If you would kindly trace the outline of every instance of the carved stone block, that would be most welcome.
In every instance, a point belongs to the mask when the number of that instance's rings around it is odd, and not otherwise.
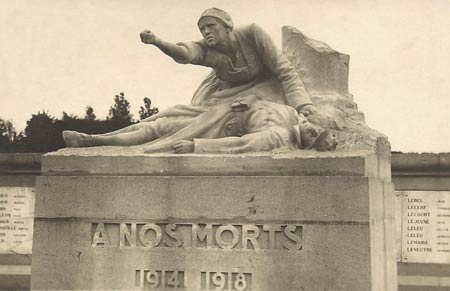
[[[348,93],[349,62],[350,56],[334,50],[328,45],[320,41],[309,38],[294,27],[284,26],[282,32],[283,45],[283,50],[296,68],[306,87],[311,93],[318,92],[336,92],[344,95]]]
[[[31,288],[35,289],[208,290],[303,290],[396,291],[396,280],[389,274],[396,271],[389,215],[391,189],[390,176],[384,169],[390,164],[381,154],[367,151],[355,152],[320,153],[308,151],[287,155],[254,154],[242,155],[141,155],[132,158],[126,148],[116,148],[113,154],[108,148],[90,149],[66,149],[43,156],[43,171],[37,185]]]

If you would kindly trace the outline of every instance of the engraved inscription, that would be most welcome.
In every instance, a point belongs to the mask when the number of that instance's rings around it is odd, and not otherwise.
[[[238,249],[257,250],[261,249],[299,251],[302,249],[302,226],[295,224],[209,224],[183,223],[179,224],[167,223],[143,223],[133,222],[109,223],[100,222],[92,224],[91,239],[91,247],[149,248],[199,248]]]
[[[184,271],[172,270],[174,271],[160,270],[147,270],[141,269],[135,271],[135,276],[136,278],[135,282],[135,286],[141,289],[175,289],[184,288]]]
[[[34,197],[34,192],[33,188],[25,187],[0,187],[0,254],[31,254],[32,245],[33,223]]]
[[[234,272],[208,272],[201,272],[201,290],[218,290],[237,291],[252,290],[252,273]]]
[[[403,224],[402,235],[402,261],[407,262],[430,263],[450,263],[450,248],[449,244],[450,232],[450,215],[448,212],[450,208],[450,192],[446,191],[404,191],[402,197],[402,206]]]

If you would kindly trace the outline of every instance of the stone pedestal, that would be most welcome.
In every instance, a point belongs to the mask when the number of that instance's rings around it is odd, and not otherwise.
[[[383,150],[324,153],[306,151],[287,154],[207,155],[144,155],[125,148],[105,148],[91,149],[67,149],[45,155],[42,161],[42,175],[37,182],[31,285],[31,289],[103,289],[206,290],[310,291],[327,290],[363,291],[397,290],[395,257],[393,238],[393,197],[389,153]]]

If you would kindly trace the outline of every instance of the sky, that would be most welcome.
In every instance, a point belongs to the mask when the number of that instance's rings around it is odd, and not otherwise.
[[[60,119],[63,111],[83,117],[87,105],[92,106],[98,118],[105,118],[116,94],[123,92],[131,104],[131,109],[136,119],[144,97],[149,97],[160,110],[176,104],[188,104],[197,86],[209,72],[208,68],[177,64],[154,47],[140,43],[139,32],[149,28],[162,39],[173,42],[199,40],[201,36],[196,26],[201,11],[211,7],[220,7],[230,14],[236,26],[253,23],[259,24],[281,48],[281,28],[285,25],[294,26],[309,37],[326,43],[337,51],[350,55],[349,89],[360,111],[364,112],[368,126],[388,135],[393,150],[407,152],[450,152],[450,32],[450,1],[446,0],[360,0],[270,0],[184,1],[166,0],[162,1],[70,0],[0,0],[0,114],[0,118],[11,120],[18,130],[23,130],[32,114],[43,110]]]

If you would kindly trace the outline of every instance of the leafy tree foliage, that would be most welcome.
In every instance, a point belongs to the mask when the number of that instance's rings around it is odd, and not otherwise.
[[[119,122],[132,123],[132,116],[130,112],[130,104],[128,100],[126,100],[123,92],[122,92],[118,94],[120,95],[115,95],[114,101],[114,105],[110,107],[108,118],[108,119]]]
[[[57,145],[62,143],[62,138],[59,131],[59,135],[56,124],[56,119],[48,114],[47,112],[43,111],[32,115],[31,119],[27,121],[27,125],[25,129],[25,137],[26,135],[25,143],[27,151],[39,152],[54,151],[61,147]]]
[[[109,114],[106,120],[97,120],[93,109],[90,105],[86,107],[85,117],[81,118],[75,115],[63,112],[61,120],[51,116],[47,112],[43,111],[32,115],[28,121],[24,132],[17,134],[11,122],[0,119],[0,152],[47,152],[57,150],[65,147],[62,137],[62,130],[73,130],[90,134],[99,134],[114,131],[134,123],[130,111],[130,104],[125,98],[124,92],[114,97],[114,104],[110,108]],[[150,99],[146,97],[144,100],[145,107],[141,107],[140,116],[150,116],[158,112],[158,108],[152,108]]]
[[[0,118],[0,152],[7,152],[12,151],[14,143],[18,140],[18,135],[11,121]]]
[[[16,140],[17,134],[15,129],[11,121],[0,118],[0,137],[5,139],[9,142],[13,142]]]
[[[87,106],[86,109],[85,117],[84,118],[88,120],[92,120],[91,121],[96,119],[96,114],[95,116],[94,110],[91,106]]]
[[[140,106],[139,114],[140,116],[140,120],[142,120],[151,116],[158,113],[159,111],[159,109],[155,107],[152,108],[151,106],[151,102],[150,98],[146,97],[142,100],[144,100],[144,106]]]

